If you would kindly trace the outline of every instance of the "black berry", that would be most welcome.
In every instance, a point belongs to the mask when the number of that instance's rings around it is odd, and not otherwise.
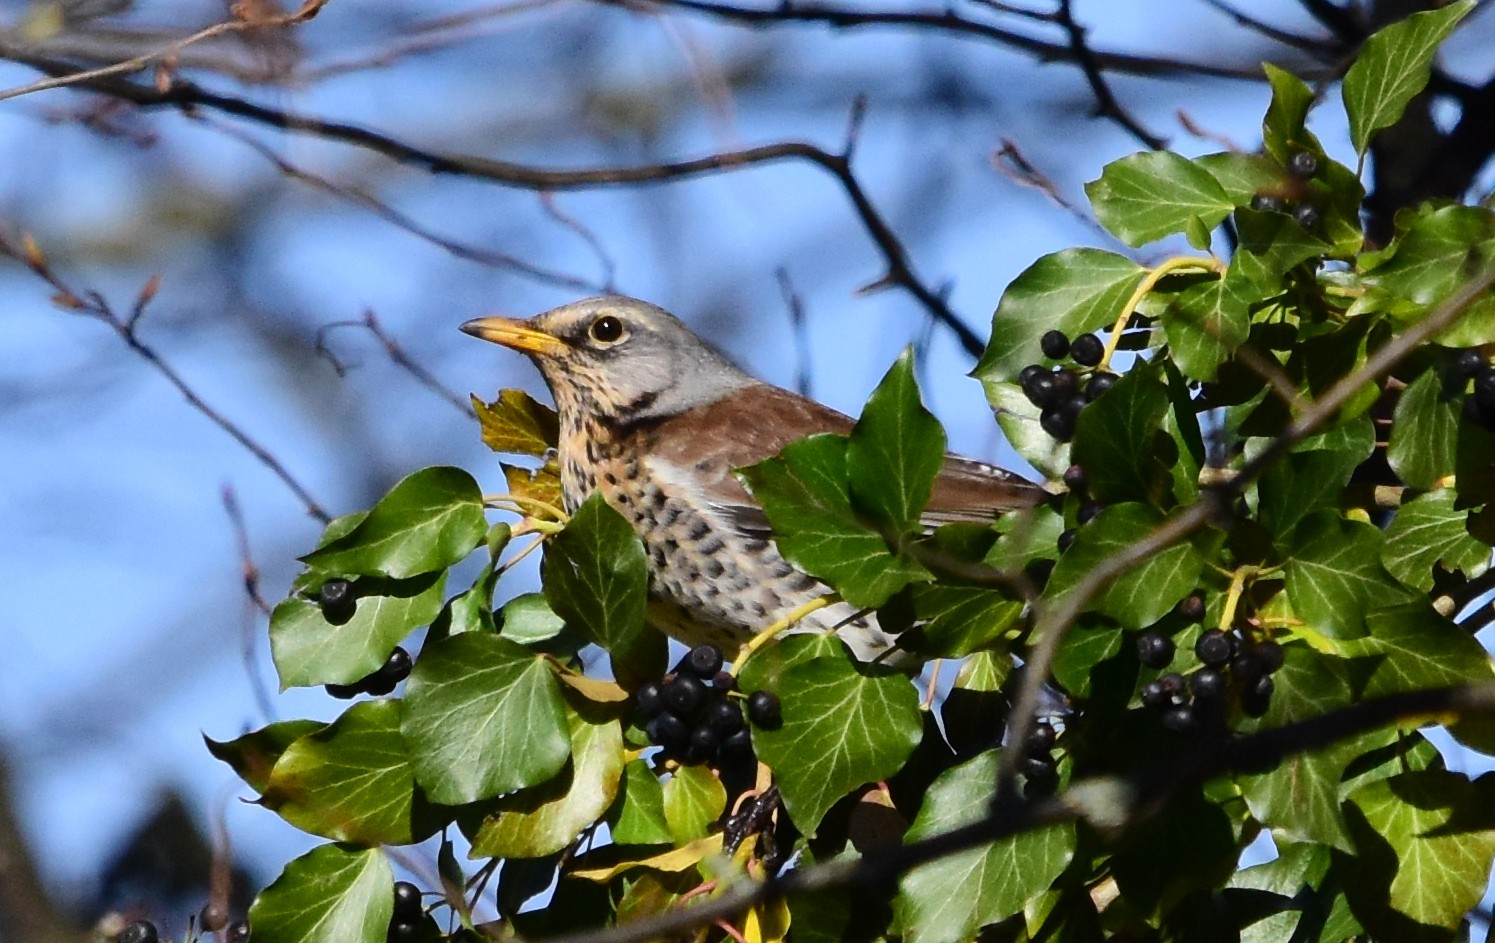
[[[1040,425],[1043,430],[1056,440],[1062,442],[1068,442],[1073,438],[1075,430],[1075,417],[1066,409],[1049,407],[1044,409],[1040,415]]]
[[[636,704],[641,714],[647,719],[657,715],[665,708],[659,683],[655,682],[648,682],[639,688],[635,695]]]
[[[1082,366],[1091,367],[1098,365],[1104,356],[1104,343],[1093,334],[1086,333],[1075,338],[1070,347],[1070,355],[1074,362]]]
[[[1047,781],[1056,778],[1057,772],[1055,761],[1049,756],[1029,756],[1022,761],[1022,771],[1024,776],[1031,780]]]
[[[355,697],[362,692],[362,688],[359,683],[349,684],[343,684],[329,683],[324,686],[327,693],[332,697],[345,700]]]
[[[717,733],[708,726],[704,725],[696,728],[692,731],[687,745],[686,758],[694,763],[707,759],[716,752],[721,739]]]
[[[386,938],[390,943],[407,943],[415,939],[419,921],[394,919],[389,926]]]
[[[146,920],[137,920],[127,925],[121,932],[117,938],[118,943],[158,943],[159,937],[157,929],[154,924]]]
[[[1301,204],[1293,211],[1293,216],[1299,225],[1305,229],[1311,229],[1317,224],[1320,218],[1320,214],[1318,210],[1310,204]]]
[[[422,911],[421,902],[421,893],[418,887],[409,881],[401,881],[394,884],[394,915],[396,919],[418,919]]]
[[[683,717],[693,716],[704,704],[707,698],[707,689],[702,681],[695,677],[681,674],[667,682],[662,689],[663,700],[670,710]]]
[[[646,732],[652,742],[667,748],[678,748],[685,744],[690,734],[690,729],[685,720],[673,713],[666,711],[653,718],[646,727]]]
[[[1288,173],[1300,179],[1306,179],[1313,176],[1318,168],[1318,158],[1310,152],[1304,151],[1298,151],[1291,155],[1287,163]]]
[[[1179,616],[1190,622],[1200,622],[1204,619],[1206,612],[1204,598],[1196,593],[1189,596],[1179,602],[1175,610]]]
[[[732,702],[725,700],[719,700],[710,706],[707,713],[707,722],[713,730],[724,736],[730,735],[743,727],[744,721],[740,709]]]
[[[1475,378],[1473,388],[1473,396],[1486,415],[1495,414],[1495,368],[1486,367]]]
[[[1453,371],[1456,376],[1466,379],[1474,377],[1487,367],[1486,360],[1477,349],[1468,348],[1457,351],[1453,360]]]
[[[702,680],[711,680],[721,669],[724,661],[722,651],[714,645],[704,644],[693,647],[686,658],[684,664],[696,677]]]
[[[349,580],[340,578],[331,578],[325,581],[318,592],[318,601],[324,615],[337,615],[349,613],[354,605],[354,599],[352,589],[352,584]]]
[[[390,693],[397,684],[409,676],[414,664],[408,652],[401,647],[396,647],[391,653],[384,664],[374,673],[359,682],[364,691],[375,696],[381,696]]]
[[[198,917],[198,924],[204,931],[215,932],[224,928],[228,922],[229,915],[225,906],[219,902],[209,901],[200,911]]]
[[[1149,631],[1141,634],[1137,640],[1137,649],[1139,661],[1148,668],[1159,669],[1168,665],[1173,658],[1175,647],[1173,641],[1160,633]]]
[[[1285,654],[1281,645],[1273,640],[1266,640],[1257,644],[1254,648],[1255,656],[1260,663],[1264,673],[1268,675],[1274,673],[1282,667],[1285,661]]]
[[[1284,211],[1286,207],[1284,201],[1275,195],[1267,193],[1257,193],[1252,198],[1250,205],[1252,209],[1265,212],[1273,211],[1278,212]]]
[[[1470,422],[1483,427],[1488,428],[1495,424],[1492,420],[1495,416],[1483,409],[1477,399],[1471,395],[1463,400],[1462,411],[1463,417]]]
[[[1195,699],[1203,701],[1210,701],[1222,698],[1227,688],[1225,677],[1217,670],[1210,668],[1206,668],[1196,671],[1190,678],[1190,689]]]
[[[1031,364],[1024,367],[1020,372],[1018,376],[1018,383],[1025,388],[1036,377],[1042,375],[1047,375],[1049,371],[1039,364]]]
[[[1055,388],[1053,375],[1039,368],[1036,373],[1028,374],[1025,369],[1024,373],[1026,378],[1020,381],[1024,394],[1033,405],[1042,409],[1050,405],[1055,399]]]
[[[1090,377],[1085,387],[1084,398],[1088,401],[1093,401],[1113,387],[1119,378],[1115,373],[1096,373]]]
[[[1188,705],[1178,705],[1165,711],[1163,715],[1163,724],[1166,729],[1178,733],[1189,733],[1197,727],[1197,718],[1192,707]]]
[[[1041,722],[1036,724],[1030,732],[1025,742],[1025,751],[1031,756],[1046,756],[1056,743],[1057,735],[1051,724]]]
[[[1070,349],[1070,343],[1068,337],[1060,330],[1048,330],[1040,339],[1040,348],[1046,358],[1057,360],[1066,356]]]
[[[1067,488],[1074,493],[1082,493],[1087,489],[1088,481],[1083,468],[1077,464],[1068,467],[1063,475],[1063,480]]]
[[[1242,693],[1241,698],[1241,710],[1250,717],[1260,717],[1266,713],[1270,705],[1270,699],[1274,690],[1274,682],[1270,676],[1261,676],[1248,685]]]
[[[741,757],[751,755],[752,751],[752,745],[750,732],[744,728],[725,738],[719,748],[719,755],[726,758]]]
[[[779,698],[771,692],[765,691],[757,691],[752,693],[748,699],[748,716],[756,726],[766,729],[777,729],[782,723],[781,704]]]
[[[1218,629],[1212,629],[1203,633],[1195,643],[1195,654],[1204,665],[1217,668],[1225,665],[1231,658],[1231,643],[1227,634]]]
[[[1081,504],[1076,513],[1076,519],[1078,524],[1083,525],[1094,519],[1099,514],[1102,509],[1102,505],[1097,502],[1090,501]]]
[[[227,943],[247,943],[250,937],[250,927],[247,921],[240,921],[229,926],[226,933]]]
[[[1141,700],[1144,705],[1151,708],[1161,708],[1167,706],[1171,701],[1171,696],[1159,682],[1155,680],[1144,685],[1141,691]]]
[[[1054,404],[1072,398],[1079,390],[1079,376],[1070,370],[1059,367],[1051,375],[1054,385]]]
[[[1230,672],[1233,678],[1244,687],[1249,688],[1265,675],[1264,666],[1260,660],[1256,657],[1254,652],[1246,651],[1236,656],[1230,660]]]

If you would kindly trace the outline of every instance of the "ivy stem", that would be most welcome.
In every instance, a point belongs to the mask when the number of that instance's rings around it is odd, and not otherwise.
[[[749,658],[770,641],[810,614],[831,604],[835,597],[828,594],[811,600],[794,609],[787,615],[755,635],[741,647],[734,662],[731,674],[735,679]]]
[[[1218,628],[1224,632],[1229,632],[1234,622],[1239,602],[1244,590],[1247,579],[1257,574],[1256,566],[1243,566],[1232,572],[1231,585],[1226,597]]]
[[[521,512],[533,516],[533,511],[538,511],[563,524],[570,518],[565,512],[553,505],[535,498],[513,494],[496,494],[494,495],[485,495],[483,499],[485,505],[492,506],[498,506],[502,504],[511,504]],[[509,508],[497,507],[501,510],[510,510]]]
[[[1108,367],[1124,330],[1132,315],[1145,297],[1152,291],[1160,280],[1173,272],[1185,270],[1195,270],[1223,274],[1226,268],[1225,263],[1214,257],[1208,258],[1185,256],[1168,259],[1147,272],[1122,309],[1111,330],[1099,367]]]

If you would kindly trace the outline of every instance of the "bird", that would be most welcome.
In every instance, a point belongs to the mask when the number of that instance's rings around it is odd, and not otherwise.
[[[523,320],[492,316],[466,321],[460,331],[526,354],[539,370],[554,399],[559,421],[557,450],[564,509],[572,514],[595,490],[635,528],[646,550],[649,575],[649,622],[686,645],[712,644],[728,653],[831,590],[786,559],[775,546],[765,512],[733,471],[776,456],[785,446],[815,433],[850,434],[855,421],[837,410],[747,374],[665,309],[631,297],[608,295],[576,301]],[[952,521],[992,522],[1008,511],[1034,507],[1050,497],[1041,486],[994,466],[947,452],[922,521],[928,527]],[[841,601],[807,614],[790,630],[836,632],[857,658],[867,662],[890,654],[897,637],[878,626],[876,615]]]

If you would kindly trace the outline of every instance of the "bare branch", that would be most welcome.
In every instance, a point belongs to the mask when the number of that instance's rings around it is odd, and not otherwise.
[[[1096,100],[1098,115],[1108,118],[1126,130],[1137,140],[1151,150],[1160,150],[1166,147],[1167,141],[1148,131],[1119,104],[1103,74],[1096,56],[1086,42],[1087,30],[1075,21],[1072,14],[1072,0],[1060,0],[1056,20],[1067,33],[1075,62],[1079,65]]]
[[[251,607],[251,612],[243,621],[241,629],[241,655],[255,701],[263,717],[270,721],[277,718],[267,685],[259,670],[255,656],[259,637],[259,623],[253,616],[254,611],[268,619],[272,611],[260,591],[260,571],[253,559],[244,518],[234,488],[225,484],[220,495],[233,532],[241,570],[242,582]]]

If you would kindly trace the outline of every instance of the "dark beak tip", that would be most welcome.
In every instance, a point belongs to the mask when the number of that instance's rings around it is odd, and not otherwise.
[[[459,327],[460,331],[470,336],[481,337],[481,319],[473,319],[463,323]]]

